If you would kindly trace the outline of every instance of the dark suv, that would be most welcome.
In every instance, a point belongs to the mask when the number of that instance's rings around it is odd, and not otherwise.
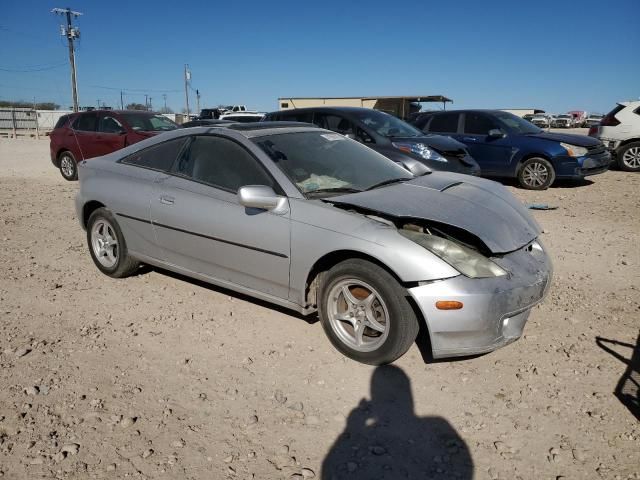
[[[94,110],[66,115],[60,118],[50,135],[50,151],[52,163],[59,169],[63,177],[68,180],[77,180],[77,162],[110,153],[164,131],[177,129],[178,125],[160,114],[144,111]]]
[[[464,143],[473,157],[478,161],[483,174],[488,176],[517,178],[521,186],[527,189],[538,190],[546,189],[557,179],[580,179],[586,176],[601,173],[607,170],[612,158],[600,141],[583,135],[550,133],[513,114],[498,110],[459,110],[424,114],[413,121],[413,125],[427,133],[435,133],[448,135]]]
[[[310,123],[356,140],[412,170],[411,165],[418,161],[433,170],[455,172],[476,175],[480,174],[480,169],[463,144],[451,138],[439,135],[426,135],[407,123],[389,114],[368,108],[348,107],[315,107],[287,110],[269,113],[265,116],[264,121],[294,121]]]

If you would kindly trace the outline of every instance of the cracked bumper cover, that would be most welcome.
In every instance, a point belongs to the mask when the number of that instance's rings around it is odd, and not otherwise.
[[[470,355],[489,352],[508,344],[520,338],[532,307],[544,299],[552,279],[552,267],[551,262],[545,251],[527,247],[493,260],[510,273],[504,277],[473,279],[462,275],[449,279],[431,282],[407,290],[420,309],[427,324],[434,358],[439,358]],[[462,302],[464,306],[459,310],[439,310],[434,306],[437,300],[453,300]]]

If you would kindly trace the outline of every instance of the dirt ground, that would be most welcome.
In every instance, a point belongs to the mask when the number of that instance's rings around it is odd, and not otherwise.
[[[232,479],[346,478],[357,479],[435,478],[440,479],[640,479],[640,423],[634,415],[638,376],[625,362],[637,346],[640,322],[640,175],[613,170],[580,183],[565,183],[538,194],[509,186],[522,201],[550,204],[558,209],[532,212],[544,228],[543,239],[555,263],[555,277],[548,299],[533,310],[522,340],[490,354],[453,361],[426,362],[416,346],[391,367],[374,368],[349,361],[332,348],[319,323],[227,291],[153,269],[126,280],[105,277],[93,265],[72,204],[78,184],[65,182],[49,161],[47,140],[1,140],[0,152],[0,476],[11,479],[57,478]],[[617,390],[633,395],[627,406],[613,393]]]

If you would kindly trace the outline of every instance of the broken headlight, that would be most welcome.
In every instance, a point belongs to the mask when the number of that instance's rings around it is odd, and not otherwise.
[[[502,268],[478,252],[448,239],[411,230],[404,229],[400,229],[399,233],[403,236],[425,248],[439,257],[464,275],[471,278],[476,278],[497,277],[507,275],[507,271]]]

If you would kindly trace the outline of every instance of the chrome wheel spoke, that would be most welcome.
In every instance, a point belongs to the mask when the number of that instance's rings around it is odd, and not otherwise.
[[[380,347],[386,340],[388,336],[389,315],[388,310],[382,298],[374,288],[359,279],[348,279],[341,281],[334,285],[329,293],[327,309],[328,317],[331,327],[337,336],[344,344],[357,351],[364,352],[370,352]]]
[[[105,219],[101,219],[95,222],[91,230],[91,244],[95,257],[102,266],[110,268],[117,264],[118,260],[118,241],[112,226]]]

